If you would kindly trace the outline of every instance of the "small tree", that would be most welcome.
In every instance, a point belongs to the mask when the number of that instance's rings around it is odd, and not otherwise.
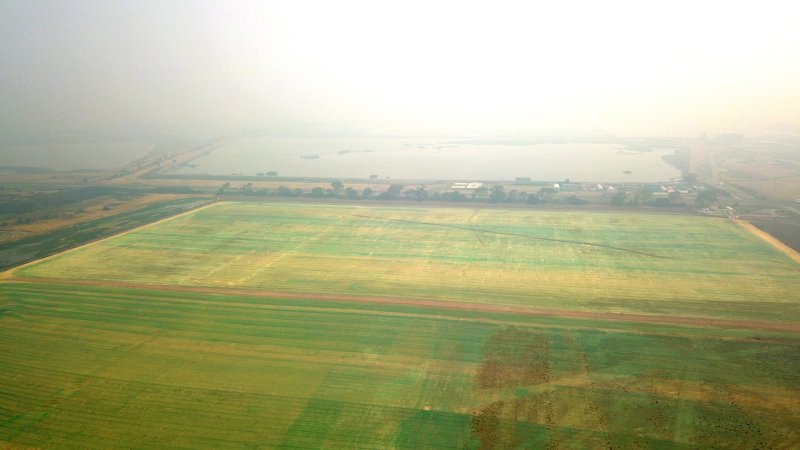
[[[362,195],[365,198],[370,198],[373,196],[374,192],[371,188],[368,187],[364,189]]]
[[[475,199],[482,198],[488,194],[489,190],[488,188],[484,186],[480,186],[474,191],[473,192],[473,199]]]
[[[658,207],[669,207],[671,203],[669,198],[660,197],[660,198],[655,199],[654,205]]]
[[[503,202],[506,200],[507,196],[502,185],[495,185],[490,189],[489,202],[496,203]]]
[[[418,201],[426,200],[428,198],[429,194],[425,189],[425,185],[421,185],[414,190],[412,194],[414,198]]]
[[[619,206],[621,206],[625,204],[627,199],[626,198],[627,196],[625,192],[621,191],[619,192],[618,192],[612,197],[611,201],[612,205]]]
[[[644,186],[638,189],[634,195],[633,201],[637,204],[650,200],[653,196],[653,192],[646,187]]]
[[[332,190],[333,188],[334,193],[338,194],[343,190],[344,186],[344,184],[339,180],[334,180],[331,184]]]
[[[715,189],[707,189],[700,192],[697,196],[695,200],[696,205],[703,207],[708,207],[717,200],[717,193]]]
[[[398,198],[404,187],[403,185],[399,184],[392,184],[390,186],[385,193],[386,194],[386,198],[390,199],[394,199]]]
[[[354,189],[351,187],[347,187],[345,190],[345,195],[346,195],[348,199],[353,199],[357,198],[358,194],[358,192]]]
[[[537,195],[543,204],[551,200],[554,195],[556,194],[556,190],[553,188],[547,187],[543,187],[538,191]]]
[[[314,198],[320,198],[324,196],[325,192],[323,188],[319,187],[315,187],[310,191],[310,196]]]
[[[467,197],[457,191],[452,191],[448,192],[440,194],[440,199],[444,201],[451,201],[455,202],[466,201]]]
[[[581,205],[586,204],[589,202],[587,200],[580,198],[573,194],[573,195],[569,196],[566,200],[567,203],[573,205]]]

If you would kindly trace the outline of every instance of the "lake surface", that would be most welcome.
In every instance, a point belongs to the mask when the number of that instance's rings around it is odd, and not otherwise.
[[[141,142],[117,141],[116,142],[62,143],[30,144],[0,144],[0,166],[38,167],[59,170],[98,170],[111,169],[121,166],[145,155],[154,149],[153,142]]]
[[[529,177],[534,180],[555,181],[567,179],[574,181],[631,182],[664,181],[681,176],[681,171],[662,160],[663,155],[671,154],[673,150],[662,148],[644,152],[636,152],[615,144],[510,144],[499,141],[399,139],[387,138],[285,138],[254,136],[240,139],[192,161],[190,166],[183,166],[171,172],[176,174],[251,175],[273,171],[287,177],[365,178],[376,174],[380,179],[465,180],[513,180],[517,177]]]

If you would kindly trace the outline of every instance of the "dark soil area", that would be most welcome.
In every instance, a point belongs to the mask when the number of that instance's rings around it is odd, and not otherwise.
[[[759,221],[752,221],[751,223],[760,229],[770,234],[798,252],[800,252],[800,223],[796,222],[783,221],[779,220],[761,220]]]

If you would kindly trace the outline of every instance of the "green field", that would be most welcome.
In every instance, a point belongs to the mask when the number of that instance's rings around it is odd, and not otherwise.
[[[791,448],[800,446],[800,266],[730,221],[675,215],[580,213],[507,210],[222,203],[19,268],[0,285],[0,443],[43,448],[600,448]]]

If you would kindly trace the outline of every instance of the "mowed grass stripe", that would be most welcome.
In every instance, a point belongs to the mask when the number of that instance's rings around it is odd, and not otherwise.
[[[469,310],[435,309],[431,307],[418,307],[411,305],[399,305],[375,303],[352,303],[335,301],[318,302],[312,299],[304,300],[264,297],[243,297],[181,292],[160,292],[138,289],[111,289],[86,286],[78,290],[71,286],[56,287],[54,292],[52,286],[39,283],[30,284],[15,283],[4,285],[16,292],[28,293],[35,298],[37,289],[47,289],[48,295],[55,295],[59,298],[69,298],[69,305],[90,298],[97,298],[106,304],[135,299],[131,306],[137,310],[153,311],[152,302],[168,310],[174,305],[192,305],[188,310],[212,308],[208,311],[219,309],[219,314],[237,316],[233,313],[244,307],[247,314],[278,314],[302,311],[337,314],[344,313],[358,317],[369,317],[373,314],[395,317],[442,321],[467,320],[482,323],[498,324],[507,323],[525,326],[548,326],[553,324],[575,328],[584,328],[633,331],[641,333],[684,334],[691,330],[665,325],[648,325],[645,329],[636,324],[595,319],[571,320],[565,318]],[[721,333],[729,339],[737,335],[742,338],[749,339],[753,331],[741,331],[725,330]],[[213,334],[208,332],[215,327],[213,319],[205,321],[205,327],[197,332],[213,340]],[[105,325],[101,322],[89,321],[82,325],[107,329],[117,325]],[[692,335],[719,335],[712,329],[695,329]],[[774,332],[760,331],[761,339],[782,335]],[[754,303],[753,308],[764,308],[766,304]],[[153,328],[143,328],[142,332],[151,333]],[[657,314],[659,305],[654,303],[652,307]]]
[[[613,330],[628,329],[646,333],[687,333],[685,328],[674,329],[667,326],[649,326],[645,329],[636,329],[637,325],[620,322],[608,322],[599,320],[565,321],[565,319],[472,311],[434,310],[409,306],[401,306],[374,304],[357,304],[336,302],[320,304],[312,300],[289,303],[284,299],[233,297],[181,293],[185,298],[177,298],[169,293],[157,293],[139,290],[143,297],[132,306],[138,310],[152,311],[151,302],[157,303],[166,310],[170,310],[173,304],[192,304],[202,305],[203,310],[218,311],[220,315],[229,315],[235,318],[240,307],[246,308],[246,315],[270,315],[273,319],[289,313],[284,311],[311,311],[315,313],[338,314],[345,312],[356,317],[365,317],[365,321],[369,321],[370,314],[379,313],[393,317],[398,316],[419,320],[434,319],[438,321],[469,320],[484,323],[514,323],[518,325],[543,326],[550,324],[559,324],[563,326],[568,323],[572,327],[587,327]],[[70,287],[63,294],[73,299],[69,302],[81,302],[84,297],[90,297],[94,295],[91,290],[76,291]],[[196,334],[205,334],[206,339],[216,339],[211,331],[215,326],[216,318],[208,318],[205,323],[206,327],[192,332]],[[115,290],[107,301],[116,303],[121,298],[136,298],[134,294],[123,294],[129,290]],[[712,330],[696,330],[694,334],[714,334]],[[739,332],[740,337],[747,339],[754,332]],[[760,338],[767,338],[775,334],[761,331]],[[83,326],[97,327],[102,322],[89,322]],[[735,338],[731,331],[724,331],[726,338]],[[143,333],[151,333],[153,328],[143,328]],[[245,333],[246,329],[237,329],[236,334]],[[757,308],[767,305],[754,304],[750,307]],[[116,325],[101,325],[107,329]],[[230,308],[229,312],[225,313],[225,308]],[[331,323],[335,324],[336,319],[332,319]],[[251,307],[258,310],[250,311]],[[30,285],[41,287],[45,285]],[[83,292],[79,296],[76,292]],[[658,312],[655,306],[653,311]]]
[[[211,316],[208,309],[195,311],[194,318],[180,317],[181,311],[160,313],[166,307],[153,311],[148,309],[149,302],[139,305],[140,309],[128,308],[99,308],[93,303],[82,308],[71,301],[69,309],[25,306],[27,313],[61,319],[73,319],[86,324],[81,327],[87,329],[114,331],[121,325],[126,324],[144,328],[133,331],[139,335],[148,335],[160,329],[169,329],[171,336],[180,336],[185,331],[191,332],[191,337],[202,337],[204,341],[246,342],[250,337],[269,338],[274,344],[287,344],[296,349],[307,343],[308,333],[335,338],[328,341],[321,340],[308,350],[333,350],[357,353],[365,346],[373,347],[391,345],[396,336],[403,336],[404,341],[417,341],[423,344],[429,332],[438,325],[435,320],[422,317],[406,318],[399,322],[396,317],[375,316],[367,312],[348,314],[342,311],[311,311],[299,316],[296,311],[284,311],[268,310],[255,315],[253,311],[240,313],[231,308],[228,313],[221,307]],[[383,330],[380,337],[373,336],[376,328]],[[147,316],[140,312],[147,311]]]
[[[52,436],[64,437],[69,435],[71,430],[80,429],[87,430],[96,429],[101,437],[110,430],[127,430],[134,434],[126,436],[124,441],[117,441],[113,446],[118,446],[123,442],[140,442],[136,433],[150,431],[163,427],[165,419],[169,424],[169,439],[192,436],[208,436],[200,442],[207,446],[209,442],[227,443],[226,447],[241,445],[241,440],[223,440],[218,437],[231,434],[250,435],[260,429],[268,429],[276,424],[285,427],[286,423],[281,421],[292,407],[293,401],[300,409],[304,404],[304,399],[258,395],[251,393],[244,394],[234,391],[207,391],[195,389],[188,391],[190,395],[187,399],[177,394],[188,390],[173,386],[123,382],[90,376],[78,376],[82,381],[75,395],[78,399],[57,397],[30,405],[33,410],[46,410],[49,420],[40,426]],[[256,402],[247,404],[250,411],[236,407],[236,397],[248,398]],[[97,442],[94,436],[83,440],[102,447],[103,441]],[[48,377],[42,377],[44,381],[57,379],[54,372]],[[74,374],[62,373],[61,377],[70,378]],[[131,415],[129,422],[118,418]],[[241,428],[233,428],[231,424],[239,422]],[[103,410],[104,405],[112,406],[111,410]],[[38,371],[33,371],[27,375],[35,376]]]
[[[24,434],[16,441],[41,444],[42,440],[49,447],[67,448],[74,447],[86,448],[88,441],[90,448],[113,448],[130,446],[132,442],[151,447],[195,448],[199,446],[218,448],[240,448],[243,442],[259,442],[260,445],[274,446],[278,443],[264,438],[270,428],[261,422],[243,423],[244,428],[234,429],[219,424],[230,420],[230,415],[218,413],[204,416],[187,414],[186,410],[177,411],[174,415],[183,418],[184,424],[170,423],[169,434],[163,434],[163,422],[155,419],[148,419],[147,410],[130,421],[119,420],[117,414],[84,413],[81,409],[71,410],[62,408],[50,410],[47,417],[35,424],[40,427],[46,426],[46,437],[39,435],[28,436]],[[125,435],[110,435],[108,430],[128,429]],[[272,404],[272,408],[286,410],[286,404]],[[155,403],[159,410],[163,415],[163,405]],[[260,417],[268,421],[270,417]]]
[[[785,314],[779,321],[752,321],[763,316],[758,313],[765,309],[774,308],[775,305],[768,304],[762,305],[756,302],[744,305],[731,305],[731,310],[741,313],[753,311],[748,320],[726,320],[722,318],[706,319],[702,318],[703,314],[692,314],[698,307],[711,308],[708,304],[685,303],[682,312],[683,316],[670,316],[668,310],[664,309],[665,316],[656,315],[665,306],[656,302],[651,302],[651,315],[627,315],[623,313],[591,313],[587,314],[553,309],[511,309],[504,307],[497,309],[491,306],[476,308],[469,304],[441,303],[442,307],[461,309],[474,309],[484,314],[501,311],[511,312],[515,311],[522,314],[573,317],[590,317],[594,320],[625,321],[656,321],[665,323],[684,324],[740,328],[749,328],[767,331],[767,330],[797,332],[799,323],[790,320]],[[214,290],[202,289],[180,289],[176,290],[189,293],[209,291],[210,295],[226,294],[231,295],[239,294],[254,298],[267,299],[291,294],[267,293],[262,293],[258,291],[216,290],[215,294],[210,294]],[[345,297],[348,301],[361,301],[394,304],[398,303],[412,305],[417,304],[428,309],[436,307],[440,305],[429,301],[419,302],[392,299]],[[330,303],[331,299],[324,296],[317,297],[313,296],[300,296],[311,300],[318,298],[326,303]],[[797,306],[793,304],[788,304],[783,312],[789,312]],[[160,286],[149,286],[151,294],[157,292]],[[370,305],[363,303],[356,308],[361,309]],[[285,299],[297,299],[296,295]],[[717,308],[725,304],[712,305]],[[165,289],[175,290],[166,285]],[[354,309],[355,304],[349,307]],[[736,315],[730,318],[735,319]]]
[[[222,399],[244,395],[257,398],[261,401],[274,401],[297,406],[303,405],[305,401],[302,397],[252,392],[245,392],[229,389],[199,388],[187,386],[177,387],[171,384],[125,380],[55,369],[49,369],[38,366],[29,366],[11,363],[9,367],[21,371],[29,384],[40,391],[44,391],[53,384],[54,377],[58,376],[67,381],[57,392],[63,392],[72,393],[77,392],[77,388],[86,385],[98,386],[103,385],[113,386],[136,385],[135,389],[128,391],[121,389],[109,389],[105,395],[111,400],[111,404],[119,408],[123,404],[112,402],[116,400],[130,398],[137,395],[143,396],[147,395],[156,398],[165,392],[172,391],[186,392],[186,396],[170,400],[170,407],[182,409],[186,406],[198,402],[192,397],[205,395]],[[220,413],[239,410],[234,402],[224,402],[214,409]],[[52,403],[57,404],[68,396],[52,398]],[[13,392],[8,395],[15,396]]]

